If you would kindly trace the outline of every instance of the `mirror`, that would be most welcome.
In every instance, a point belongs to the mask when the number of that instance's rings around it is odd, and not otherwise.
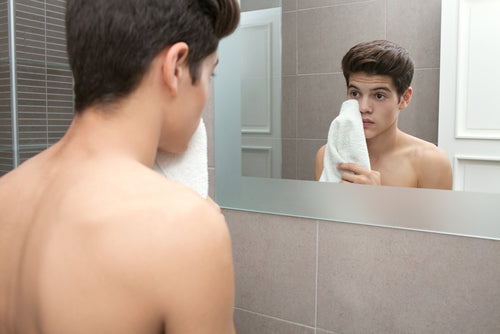
[[[345,81],[340,68],[341,59],[349,48],[361,41],[385,38],[395,41],[408,49],[415,62],[415,73],[412,85],[414,92],[410,106],[401,112],[398,125],[403,131],[432,143],[437,144],[447,151],[452,161],[456,155],[451,147],[455,145],[454,134],[441,131],[438,137],[439,98],[441,0],[435,0],[414,4],[376,0],[344,3],[337,1],[283,1],[283,8],[278,7],[280,1],[242,1],[242,20],[240,30],[241,60],[242,164],[242,175],[251,176],[306,180],[314,180],[314,160],[317,149],[326,143],[329,125],[338,114],[341,104],[346,98]],[[459,190],[490,192],[499,192],[500,181],[491,183],[492,176],[500,174],[500,165],[488,159],[476,160],[461,160],[456,169],[457,176],[454,189]],[[451,117],[441,112],[442,123],[446,126],[454,121]],[[465,175],[465,169],[474,169],[476,175]],[[482,147],[487,146],[476,137],[473,142]],[[500,141],[495,145],[500,149]],[[484,120],[492,117],[485,115]]]
[[[265,82],[256,82],[252,90],[242,86],[242,143],[243,175],[304,180],[314,180],[314,160],[317,150],[326,143],[329,125],[339,112],[340,106],[346,98],[345,80],[340,67],[342,57],[351,47],[359,42],[377,39],[388,39],[396,41],[408,49],[415,62],[415,73],[413,82],[414,94],[411,105],[400,114],[399,126],[403,131],[437,145],[438,133],[440,22],[440,1],[426,1],[415,16],[412,6],[383,0],[370,1],[352,1],[348,3],[336,1],[284,1],[281,18],[282,35],[281,44],[282,50],[278,65],[282,71],[281,87],[271,86],[272,93],[267,95],[263,92],[254,92],[267,90]],[[274,27],[264,19],[266,11],[261,7],[250,7],[242,0],[242,46],[254,42],[246,36],[253,31],[262,31],[265,24],[271,31]],[[247,78],[245,69],[241,74],[242,84],[257,76],[254,72],[262,73],[275,64],[272,59],[267,65],[264,61],[249,65],[254,70],[251,74],[252,78]],[[267,59],[263,54],[267,51],[265,38],[259,38],[249,50],[253,50],[249,59]],[[273,100],[275,90],[282,89],[282,97],[278,103]],[[279,44],[271,38],[268,45]],[[242,58],[242,68],[249,62]],[[247,100],[254,100],[253,104],[246,104]],[[265,133],[256,129],[265,129],[269,131]],[[268,59],[276,55],[272,51]],[[255,17],[261,16],[261,23]],[[425,20],[425,25],[418,23]]]
[[[500,214],[496,207],[500,201],[500,195],[473,191],[469,192],[339,184],[286,179],[242,176],[241,64],[242,50],[240,30],[222,42],[219,48],[220,63],[215,81],[215,125],[216,201],[223,207],[228,208],[363,224],[495,239],[500,239]],[[382,38],[387,36],[372,35],[373,31],[364,24],[354,24],[362,17],[377,21],[380,17],[407,14],[407,25],[418,24],[419,17],[411,14],[428,11],[428,6],[440,9],[440,1],[411,2],[387,1],[353,1],[348,4],[333,0],[303,1],[283,1],[283,20],[292,20],[298,26],[317,22],[314,17],[304,18],[315,11],[336,25],[323,32],[317,27],[305,33],[304,42],[309,49],[295,53],[310,52],[312,57],[328,48],[341,55],[358,40]],[[434,83],[440,79],[441,96],[437,98],[440,112],[446,109],[455,113],[458,93],[464,88],[456,84],[473,69],[472,62],[464,62],[464,54],[474,56],[472,45],[469,49],[463,45],[464,35],[457,36],[456,27],[462,26],[458,21],[467,20],[465,27],[471,21],[494,23],[492,18],[486,21],[476,13],[499,12],[481,6],[496,6],[492,3],[477,5],[472,2],[458,2],[443,0],[442,18],[441,63],[425,65],[434,71]],[[283,57],[283,95],[289,90],[297,92],[297,86],[287,87],[287,68],[299,68],[297,64],[290,65],[288,58]],[[318,75],[318,81],[310,90],[317,93],[324,90],[321,80],[329,76],[341,76],[335,68],[330,68],[324,75]],[[345,91],[343,79],[337,81],[338,89],[325,89],[324,94],[334,94],[344,98]],[[477,162],[482,160],[475,157],[467,156],[459,157],[453,151],[455,174],[457,170],[457,160]],[[493,175],[498,175],[499,161],[481,151],[483,157],[488,156]],[[307,43],[331,41],[334,33],[338,35],[336,43],[318,48],[312,47]],[[415,31],[406,37],[410,44],[415,36],[428,37],[425,30]],[[348,24],[342,18],[351,12],[358,20]],[[307,87],[313,75],[303,75],[301,85]],[[431,52],[418,43],[417,50],[423,56]],[[445,124],[453,135],[459,124],[458,119],[455,125]],[[334,14],[326,9],[339,9],[344,5],[342,14]],[[413,101],[414,109],[422,109],[428,101],[424,99],[418,107]],[[391,30],[397,35],[404,28],[399,25]],[[303,154],[298,154],[300,160],[315,161]],[[288,38],[298,40],[297,36],[287,36],[287,32],[283,31],[283,40]],[[409,49],[417,64],[419,59],[411,48],[401,43]],[[489,131],[494,133],[500,127],[497,121]],[[426,82],[420,85],[422,91],[427,92]],[[466,126],[465,133],[470,135],[472,126]],[[307,66],[315,67],[321,62],[311,62]],[[490,133],[482,133],[482,137],[495,137]],[[315,102],[315,96],[303,103],[307,106],[307,101]],[[476,33],[489,34],[479,28]],[[459,5],[468,7],[459,12]],[[446,127],[440,123],[439,132]],[[283,105],[291,102],[283,98]],[[494,53],[497,58],[500,54],[497,49]],[[463,164],[464,169],[474,165]],[[457,54],[456,50],[468,50]],[[398,40],[391,35],[388,39]],[[325,108],[332,108],[329,102]],[[427,26],[426,21],[419,26]],[[379,13],[379,7],[385,9]]]

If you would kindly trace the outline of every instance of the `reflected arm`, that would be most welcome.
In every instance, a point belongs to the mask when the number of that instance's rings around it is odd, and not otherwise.
[[[322,173],[324,165],[324,157],[325,153],[326,145],[323,145],[318,151],[316,155],[315,162],[315,181],[318,181]]]

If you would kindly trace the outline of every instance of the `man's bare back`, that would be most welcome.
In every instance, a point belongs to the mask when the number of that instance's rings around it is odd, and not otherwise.
[[[223,217],[215,204],[211,204],[183,186],[170,181],[142,165],[119,156],[91,156],[70,154],[65,157],[64,145],[56,145],[0,179],[0,292],[0,333],[163,333],[200,333],[203,328],[210,328],[219,333],[230,333],[232,329],[223,327],[232,324],[232,263],[229,236]],[[218,328],[213,327],[218,317]]]
[[[208,98],[211,78],[218,61],[217,47],[220,39],[235,31],[239,20],[239,6],[237,0],[221,0],[197,2],[151,0],[146,2],[127,0],[102,1],[66,0],[66,34],[68,57],[74,80],[75,116],[67,132],[60,141],[0,178],[0,334],[109,333],[234,334],[233,315],[234,289],[230,237],[224,218],[215,203],[153,171],[152,166],[158,151],[176,153],[185,152],[198,125]]]

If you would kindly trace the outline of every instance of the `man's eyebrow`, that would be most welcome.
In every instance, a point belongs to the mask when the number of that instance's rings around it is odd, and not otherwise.
[[[371,91],[375,91],[382,90],[393,93],[392,92],[392,91],[389,87],[385,86],[379,86],[381,87],[376,87],[369,90]],[[353,88],[359,90],[361,89],[355,85],[351,84],[349,84],[348,88]]]
[[[379,86],[381,87],[377,87],[370,90],[372,91],[383,90],[388,92],[392,92],[393,91],[389,88],[385,86]]]

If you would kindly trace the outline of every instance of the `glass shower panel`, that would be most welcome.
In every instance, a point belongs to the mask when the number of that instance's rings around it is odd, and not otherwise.
[[[0,97],[1,128],[0,143],[2,149],[0,157],[0,175],[13,168],[14,146],[18,147],[18,159],[20,163],[35,155],[61,138],[70,124],[73,117],[73,104],[72,75],[67,61],[64,22],[65,0],[47,0],[43,1],[25,0],[15,0],[14,15],[15,56],[10,58],[7,53],[5,63],[15,62],[15,75],[16,101],[14,109],[11,97],[12,88],[8,80],[6,84],[9,89],[9,94],[3,86],[5,80],[9,79],[9,67],[0,68],[1,74],[2,95]],[[3,1],[0,10],[1,19],[0,30],[3,38],[3,27],[8,28],[8,15],[3,15],[4,9],[7,14],[7,6]],[[14,112],[16,116],[17,143],[12,143],[12,123]],[[8,45],[8,39],[1,38],[0,42]]]
[[[10,67],[9,52],[9,35],[8,12],[8,5],[7,1],[1,1],[0,4],[0,175],[4,174],[14,166],[13,157],[12,129],[11,96]]]

